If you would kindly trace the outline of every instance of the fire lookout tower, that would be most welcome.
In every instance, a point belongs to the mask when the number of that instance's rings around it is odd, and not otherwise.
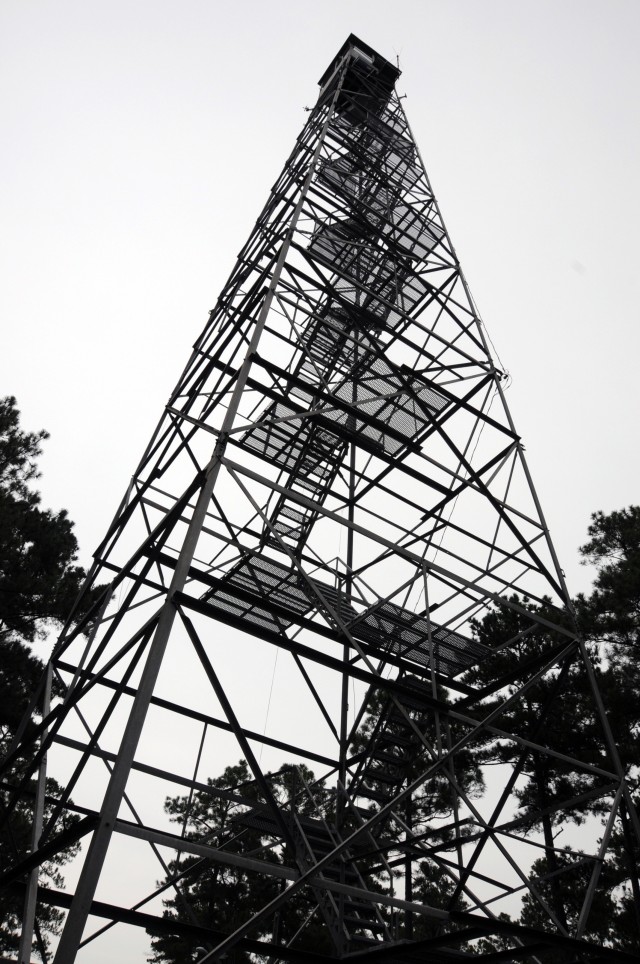
[[[55,650],[35,705],[45,706],[40,724],[25,729],[5,765],[13,786],[5,811],[21,807],[38,772],[34,851],[4,872],[3,883],[26,895],[22,959],[29,960],[34,898],[66,913],[56,963],[90,960],[96,942],[108,940],[112,926],[137,925],[182,948],[183,960],[305,962],[559,962],[632,961],[632,955],[594,943],[592,921],[609,878],[611,840],[622,835],[634,852],[640,829],[584,646],[575,631],[570,602],[497,369],[395,88],[400,70],[352,35],[321,77],[319,97],[209,317],[97,554],[88,584],[107,584],[101,600],[83,619],[70,621]],[[39,865],[79,843],[78,872],[69,891],[37,885]],[[243,901],[224,918],[214,903],[225,873],[242,882]],[[249,780],[225,786],[208,767],[235,764],[245,759]],[[578,719],[588,735],[579,759],[563,737]],[[164,799],[182,794],[178,823],[167,821]],[[191,818],[224,806],[224,826]],[[60,788],[44,800],[45,759]],[[277,675],[277,684],[264,728],[264,700]],[[570,831],[582,819],[580,846]],[[638,891],[632,861],[627,879]]]

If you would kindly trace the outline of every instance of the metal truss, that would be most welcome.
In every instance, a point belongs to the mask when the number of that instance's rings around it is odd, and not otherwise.
[[[55,680],[54,697],[37,727],[23,728],[4,767],[7,814],[31,791],[30,775],[48,765],[63,787],[44,820],[44,781],[39,781],[34,853],[4,871],[2,882],[28,895],[22,958],[28,960],[38,867],[75,841],[83,842],[76,885],[66,892],[39,887],[38,899],[69,911],[54,961],[66,964],[121,922],[186,937],[206,961],[222,961],[235,947],[273,961],[450,961],[475,956],[487,961],[626,961],[633,956],[585,941],[613,835],[623,817],[626,837],[638,836],[638,823],[584,646],[574,629],[569,598],[494,362],[397,93],[398,69],[351,35],[323,77],[318,98],[185,368],[94,561],[88,585],[106,584],[101,603],[62,634],[34,707]],[[195,856],[203,873],[213,866],[241,868],[250,882],[279,881],[278,891],[231,933],[217,931],[190,906],[181,876],[168,868],[180,855]],[[288,675],[280,729],[248,725],[247,689],[255,647],[279,654]],[[176,832],[162,812],[166,795],[195,792],[228,802],[235,828],[223,840]],[[554,741],[553,715],[571,706],[577,678],[585,680],[599,745],[579,760]],[[222,763],[245,758],[252,773],[252,790],[214,786],[191,764],[207,733],[220,740]],[[329,938],[329,952],[304,945],[305,925],[285,941],[277,923],[299,897]],[[150,853],[148,883],[129,908],[114,900],[108,873],[125,876]],[[562,916],[532,863],[546,856],[548,875],[570,885],[581,909],[574,923]],[[535,768],[561,775],[567,787],[523,808],[517,793]],[[284,800],[260,760],[264,748],[289,768],[295,790]],[[491,611],[513,621],[513,635],[493,641],[476,629]],[[580,846],[555,843],[548,828],[573,825],[585,816]],[[503,765],[471,781],[488,746],[501,746]],[[539,928],[511,924],[523,895],[538,912]],[[162,916],[160,899],[181,894],[186,909],[180,920]],[[246,827],[259,831],[263,845],[248,856],[237,843]],[[426,866],[440,898],[429,899],[417,884]],[[58,817],[72,813],[82,818],[61,832]],[[186,736],[178,754],[170,736],[177,729]]]

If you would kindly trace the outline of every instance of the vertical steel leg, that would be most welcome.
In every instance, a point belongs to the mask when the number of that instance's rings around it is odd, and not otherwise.
[[[38,882],[38,867],[31,871],[28,878],[18,956],[19,964],[30,964],[34,930]],[[42,831],[43,824],[46,784],[47,757],[45,753],[41,760],[38,772],[36,794],[35,798],[31,845],[32,852],[37,849]],[[48,664],[43,699],[42,715],[45,719],[49,715],[52,681],[52,663]],[[42,741],[46,741],[47,733],[46,729],[42,735]]]

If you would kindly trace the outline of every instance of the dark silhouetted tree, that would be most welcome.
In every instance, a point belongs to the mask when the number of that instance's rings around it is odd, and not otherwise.
[[[41,444],[48,436],[45,431],[25,432],[20,428],[20,415],[13,397],[0,398],[0,760],[4,757],[19,724],[25,714],[43,671],[43,664],[33,648],[52,629],[62,624],[71,610],[86,573],[76,562],[78,546],[71,522],[65,510],[56,512],[42,508],[40,495],[31,485],[38,477],[37,460],[41,454]],[[9,823],[2,820],[3,828],[0,832],[0,863],[6,867],[28,852],[31,842],[31,797],[27,794],[13,811]],[[0,952],[6,954],[16,951],[22,911],[22,899],[2,892],[0,896]],[[55,932],[62,915],[52,907],[38,906],[38,945],[41,954],[47,943],[47,933]],[[58,867],[71,857],[73,848],[57,856],[57,866],[48,863],[43,869],[44,878],[58,887],[62,881]],[[4,773],[0,791],[0,805],[4,812],[14,773]],[[97,588],[85,598],[88,607],[102,590]]]
[[[187,839],[205,842],[230,855],[248,855],[266,862],[295,866],[295,857],[281,842],[263,798],[245,761],[241,760],[237,765],[227,767],[220,777],[207,780],[211,793],[199,790],[190,795],[166,799],[165,809],[172,821],[179,825]],[[276,876],[248,874],[241,867],[191,856],[182,856],[169,864],[169,878],[177,884],[173,895],[164,901],[164,917],[202,926],[224,934],[232,932],[278,894],[284,883]],[[267,923],[262,936],[286,943],[295,937],[295,947],[329,951],[328,939],[321,921],[313,913],[313,903],[302,893],[290,902],[281,914]],[[266,776],[273,794],[286,811],[292,798],[297,815],[317,815],[312,801],[304,792],[301,773],[308,785],[314,782],[314,776],[306,767],[288,767]],[[184,964],[196,960],[204,939],[162,934],[152,937],[152,963]],[[235,947],[229,953],[229,964],[247,964],[259,958]],[[315,799],[325,803],[323,788],[315,786]]]
[[[521,765],[521,774],[511,791],[521,823],[519,833],[541,828],[545,850],[543,857],[535,862],[532,872],[539,880],[535,887],[562,926],[569,929],[576,923],[573,906],[577,900],[576,876],[585,873],[579,854],[564,855],[555,840],[557,831],[568,820],[580,825],[597,810],[598,804],[570,806],[570,800],[598,788],[598,778],[581,768],[534,749],[524,751],[517,742],[501,738],[489,739],[478,751],[485,765]],[[583,762],[595,765],[611,764],[603,750],[602,735],[587,675],[581,662],[573,654],[545,672],[502,712],[497,721],[499,728]],[[552,661],[568,641],[569,637],[537,620],[546,620],[568,630],[572,629],[570,616],[560,614],[546,599],[540,605],[513,595],[475,624],[475,634],[480,642],[498,651],[467,674],[467,682],[496,689],[483,703],[486,713],[495,710],[510,697],[536,672]],[[524,900],[522,922],[547,929],[555,929],[547,913],[531,893]],[[609,925],[604,911],[600,918],[602,929],[596,937],[603,940],[608,937]]]
[[[630,506],[607,514],[600,511],[593,513],[588,531],[589,541],[579,549],[585,562],[597,566],[592,594],[578,597],[577,607],[581,628],[586,638],[602,652],[602,666],[599,675],[600,687],[636,811],[640,810],[640,506]],[[614,944],[628,951],[640,952],[640,851],[627,807],[623,804],[619,823],[612,838],[613,866],[608,869],[607,879],[614,902]]]

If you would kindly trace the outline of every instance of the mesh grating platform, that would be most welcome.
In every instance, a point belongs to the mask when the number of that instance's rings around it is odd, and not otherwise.
[[[466,636],[429,622],[424,614],[418,615],[391,602],[381,603],[359,614],[350,600],[336,587],[316,578],[303,579],[298,571],[255,552],[236,566],[203,598],[224,614],[242,618],[256,625],[275,631],[286,629],[297,621],[297,617],[307,616],[314,611],[321,611],[331,624],[336,624],[334,613],[354,637],[381,655],[388,652],[426,668],[431,667],[431,649],[434,657],[434,670],[444,676],[451,677],[479,662],[491,653],[490,649]],[[287,514],[292,517],[296,510],[289,509]]]
[[[383,359],[377,358],[368,361],[368,368],[361,369],[357,378],[348,378],[333,390],[333,397],[360,411],[368,417],[366,421],[341,406],[331,407],[329,403],[319,407],[319,413],[337,424],[348,435],[363,438],[386,454],[395,456],[405,445],[410,443],[432,423],[434,415],[442,411],[447,404],[447,400],[427,381],[411,373],[395,369]],[[313,397],[309,392],[297,388],[292,391],[304,404],[311,405]]]
[[[301,372],[312,382],[319,383],[326,380],[333,375],[344,377],[353,366],[355,355],[355,344],[352,336],[354,329],[364,327],[358,323],[361,319],[356,315],[350,318],[345,311],[335,308],[323,318],[314,318],[308,325],[301,340],[307,354],[301,365]],[[358,351],[363,352],[360,345]]]
[[[290,568],[258,554],[254,553],[239,563],[219,581],[219,585],[202,598],[225,615],[231,615],[276,632],[289,627],[295,622],[295,617],[304,615],[312,608],[307,595],[298,585],[298,576]]]
[[[357,613],[342,591],[335,587],[313,578],[309,580],[317,590],[321,597],[324,601],[338,617],[342,623],[348,625],[357,617]],[[317,607],[320,602],[315,594],[313,596],[314,605]],[[332,623],[334,621],[332,614],[330,614]]]
[[[248,431],[242,438],[243,446],[288,471],[297,470],[297,475],[305,477],[316,477],[315,483],[309,478],[309,483],[312,489],[331,472],[330,464],[341,444],[340,438],[327,430],[318,428],[304,415],[296,416],[295,410],[280,401],[270,405],[265,412],[261,422]],[[292,421],[274,423],[284,417],[294,417]]]
[[[424,615],[419,616],[390,602],[386,602],[373,608],[352,627],[351,631],[354,636],[375,647],[389,648],[391,652],[425,667],[430,667],[432,647],[436,672],[449,677],[453,676],[481,661],[491,653],[490,649],[466,636],[429,622]],[[429,630],[431,634],[431,646],[429,640]]]
[[[259,423],[247,432],[242,439],[243,446],[263,456],[284,468],[291,469],[299,459],[304,447],[308,430],[304,423],[304,417],[296,414],[294,409],[282,402],[273,402],[267,407]],[[284,418],[291,419],[288,421],[277,421]]]
[[[378,294],[382,294],[389,286],[391,279],[395,280],[399,272],[404,277],[407,270],[406,265],[398,257],[371,243],[363,226],[352,220],[347,220],[328,225],[322,225],[313,237],[309,245],[310,252],[334,270],[339,271],[348,278],[358,281],[363,287],[376,289]]]
[[[437,225],[427,221],[412,207],[401,205],[394,209],[393,220],[385,213],[387,246],[381,247],[371,244],[366,229],[353,220],[323,226],[316,232],[309,245],[309,251],[317,259],[337,273],[335,288],[337,295],[349,311],[356,309],[369,318],[368,324],[393,328],[432,290],[425,280],[412,271],[410,258],[427,256],[439,243],[445,232]]]
[[[402,203],[390,210],[390,222],[385,226],[384,233],[392,238],[394,243],[405,253],[414,258],[425,259],[438,244],[444,236],[444,230],[432,220],[428,219],[424,214],[412,206]]]

